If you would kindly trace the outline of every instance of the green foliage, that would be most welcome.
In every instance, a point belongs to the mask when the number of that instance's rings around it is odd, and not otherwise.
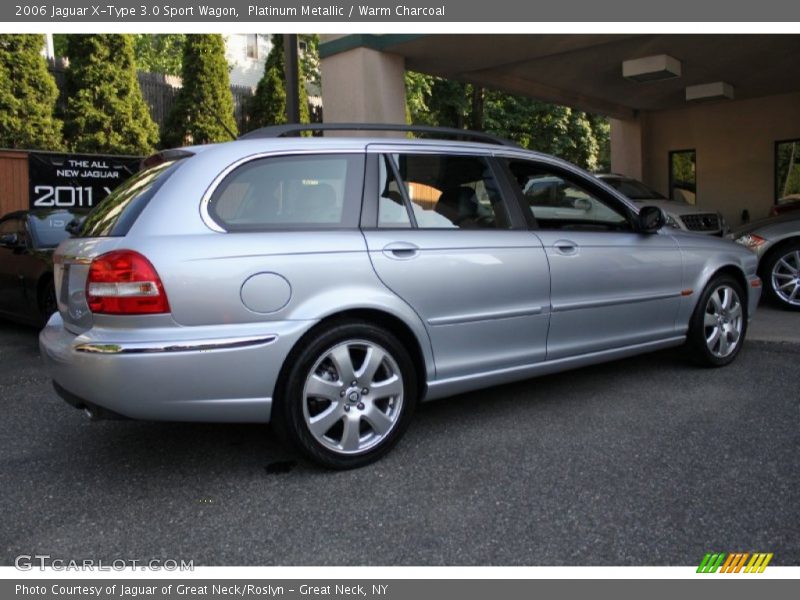
[[[252,129],[272,125],[287,123],[286,109],[287,97],[285,78],[285,58],[283,44],[283,34],[274,34],[271,38],[272,47],[265,63],[264,74],[258,84],[250,105],[250,119],[248,126]],[[301,64],[299,64],[298,85],[300,117],[301,124],[310,122],[308,103],[308,97],[305,86],[305,80]]]
[[[143,71],[171,75],[180,75],[181,71],[183,54],[183,46],[186,38],[186,34],[133,34],[136,61],[139,69]]]
[[[61,122],[53,116],[58,96],[58,89],[41,54],[44,40],[42,35],[18,34],[1,34],[0,39],[0,147],[57,150],[62,147]]]
[[[67,50],[69,34],[53,34],[53,38],[54,52],[55,57],[67,57]]]
[[[610,121],[607,117],[600,115],[586,114],[591,124],[593,135],[596,140],[598,145],[597,164],[596,170],[600,172],[610,172],[611,168],[610,147]]]
[[[598,162],[599,145],[594,133],[590,119],[585,113],[567,107],[550,104],[531,99],[508,95],[493,91],[487,94],[485,114],[486,131],[514,140],[523,147],[554,155],[579,165],[590,170],[597,168]]]
[[[67,50],[69,65],[66,74],[66,86],[65,135],[70,149],[83,152],[130,154],[146,154],[151,152],[158,143],[158,130],[152,119],[139,87],[133,48],[133,41],[130,35],[111,34],[81,35],[69,35]]]
[[[431,124],[428,105],[428,100],[431,96],[433,83],[433,78],[423,74],[411,71],[405,71],[405,78],[406,100],[406,118],[407,124]]]
[[[608,168],[608,120],[569,108],[501,92],[484,90],[468,84],[411,72],[406,72],[406,105],[407,119],[410,123],[482,130],[513,140],[524,147],[558,156],[591,170],[600,167]]]
[[[186,36],[184,47],[181,73],[183,85],[177,96],[165,126],[163,137],[166,144],[170,146],[181,146],[187,144],[198,144],[228,141],[236,137],[237,131],[223,38],[218,34],[191,34]]]
[[[301,72],[304,76],[307,83],[317,88],[321,86],[320,62],[318,49],[319,43],[319,34],[301,34],[298,36],[300,43],[305,44],[305,51],[300,53],[299,59]]]
[[[696,181],[695,168],[695,153],[692,149],[685,151],[671,152],[671,176],[674,182],[680,187],[693,190]]]

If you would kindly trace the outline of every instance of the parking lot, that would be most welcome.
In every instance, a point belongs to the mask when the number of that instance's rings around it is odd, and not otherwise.
[[[708,550],[774,552],[773,564],[800,564],[800,389],[797,382],[800,342],[754,335],[731,368],[707,371],[687,365],[677,349],[483,391],[423,405],[401,444],[381,462],[357,471],[328,472],[304,462],[282,447],[264,426],[119,422],[92,422],[57,398],[40,364],[35,330],[3,322],[0,326],[0,487],[3,518],[0,522],[0,564],[9,565],[19,554],[45,554],[64,559],[184,559],[200,564],[466,565],[696,565]],[[789,324],[770,326],[768,331],[800,331],[800,315],[784,314],[773,317]]]

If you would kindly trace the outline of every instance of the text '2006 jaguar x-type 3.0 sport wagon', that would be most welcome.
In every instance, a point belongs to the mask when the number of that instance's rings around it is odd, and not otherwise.
[[[118,188],[88,215],[76,236],[61,243],[54,257],[58,310],[41,333],[41,347],[60,396],[95,416],[178,421],[271,422],[310,458],[335,469],[363,465],[385,454],[405,431],[417,402],[682,344],[696,361],[713,367],[729,364],[740,350],[761,290],[753,253],[732,242],[668,228],[658,207],[638,208],[602,181],[568,163],[486,135],[456,132],[479,142],[377,137],[293,137],[302,126],[281,126],[255,131],[233,142],[166,151],[145,161],[142,171]],[[326,129],[374,129],[378,126],[333,124]],[[558,179],[560,185],[531,184]]]

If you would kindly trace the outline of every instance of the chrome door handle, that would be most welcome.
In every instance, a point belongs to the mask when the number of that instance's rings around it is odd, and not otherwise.
[[[563,255],[573,255],[577,254],[578,250],[578,244],[570,240],[557,240],[553,245],[557,252]]]
[[[389,258],[400,260],[410,259],[416,257],[419,253],[419,247],[412,243],[399,241],[401,242],[393,242],[386,245],[383,249],[383,253]]]

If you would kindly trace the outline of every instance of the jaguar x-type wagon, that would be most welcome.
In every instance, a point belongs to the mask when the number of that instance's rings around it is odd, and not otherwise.
[[[566,162],[485,136],[482,142],[376,137],[285,137],[299,128],[287,126],[256,131],[234,142],[168,151],[147,160],[142,171],[113,192],[84,221],[77,236],[62,242],[54,256],[58,310],[41,333],[41,347],[60,396],[95,416],[163,420],[273,423],[310,458],[333,468],[355,467],[380,457],[403,435],[417,402],[682,344],[695,360],[710,366],[725,366],[737,356],[761,291],[755,254],[732,242],[668,228],[658,207],[638,208],[602,181]],[[554,196],[526,193],[537,179],[561,179]],[[568,204],[593,205],[581,214],[558,209]]]

